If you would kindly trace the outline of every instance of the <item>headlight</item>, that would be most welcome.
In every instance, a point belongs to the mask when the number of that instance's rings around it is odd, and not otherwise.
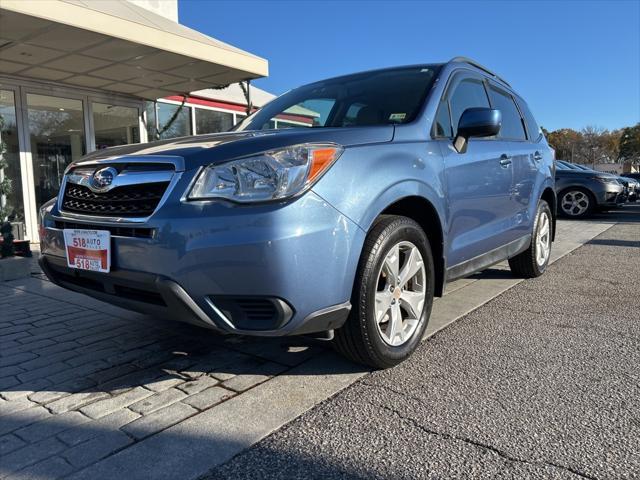
[[[220,198],[238,202],[256,202],[282,199],[293,196],[305,190],[324,172],[334,163],[343,151],[342,147],[332,144],[305,144],[278,149],[216,165],[210,165],[201,172],[188,195],[189,200]]]
[[[57,197],[55,197],[46,202],[40,206],[39,211],[39,221],[42,222],[42,221],[45,217],[51,210],[57,201]]]
[[[593,179],[602,183],[611,184],[619,184],[619,183],[615,177],[595,176]]]

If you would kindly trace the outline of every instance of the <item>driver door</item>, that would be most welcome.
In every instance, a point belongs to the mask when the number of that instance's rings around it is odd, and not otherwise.
[[[497,138],[470,138],[466,153],[459,153],[452,147],[459,119],[466,108],[481,107],[491,107],[482,77],[468,73],[456,75],[450,84],[438,111],[437,131],[444,125],[444,136],[440,143],[445,166],[445,180],[448,209],[448,222],[447,263],[449,268],[466,262],[508,243],[508,233],[513,205],[511,198],[511,191],[513,187],[513,169],[506,145]],[[447,112],[450,118],[450,128],[447,132],[445,120]]]

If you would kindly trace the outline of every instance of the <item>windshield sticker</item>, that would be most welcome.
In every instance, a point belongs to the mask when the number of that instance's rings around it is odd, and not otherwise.
[[[404,120],[406,116],[406,113],[392,113],[391,115],[390,113],[389,120],[392,121],[397,121],[399,122]]]

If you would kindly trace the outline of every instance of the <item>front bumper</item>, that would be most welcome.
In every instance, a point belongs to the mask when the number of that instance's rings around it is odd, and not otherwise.
[[[626,202],[627,198],[624,187],[620,185],[611,185],[608,184],[594,190],[596,197],[598,207],[614,207]]]
[[[191,323],[227,333],[273,336],[313,333],[340,327],[347,318],[350,307],[349,301],[359,255],[366,233],[311,191],[293,202],[256,206],[241,206],[210,202],[168,202],[143,225],[134,225],[102,223],[66,218],[55,209],[43,217],[41,246],[42,252],[41,265],[46,275],[59,285],[129,309]],[[109,228],[112,232],[112,268],[109,274],[79,271],[67,267],[64,249],[63,228]]]

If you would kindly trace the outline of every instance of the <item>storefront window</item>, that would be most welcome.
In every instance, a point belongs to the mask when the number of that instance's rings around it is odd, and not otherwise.
[[[140,142],[138,108],[120,106],[94,102],[92,103],[95,146],[97,150],[113,146],[131,144]]]
[[[24,205],[22,193],[22,183],[20,165],[18,135],[16,116],[15,99],[13,91],[5,90],[0,90],[0,152],[7,165],[0,173],[0,179],[4,178],[10,180],[11,184],[11,192],[0,199],[0,221],[4,221],[7,216],[10,222],[18,223],[24,223]]]
[[[148,141],[153,141],[157,140],[156,135],[156,102],[145,102],[144,109],[145,109],[146,117],[145,124],[147,132]]]
[[[191,108],[189,107],[165,103],[157,103],[158,119],[158,127],[161,132],[160,137],[162,139],[168,139],[178,137],[191,135]],[[179,109],[178,115],[175,119],[165,131],[163,131],[169,123],[177,109]]]
[[[233,127],[234,123],[233,113],[222,112],[200,108],[196,108],[195,112],[196,126],[196,134],[223,132],[230,130]]]
[[[35,186],[35,197],[37,208],[43,203],[56,196],[60,187],[66,166],[86,153],[85,147],[83,111],[82,101],[78,100],[35,94],[27,94],[27,106],[28,120]]]

